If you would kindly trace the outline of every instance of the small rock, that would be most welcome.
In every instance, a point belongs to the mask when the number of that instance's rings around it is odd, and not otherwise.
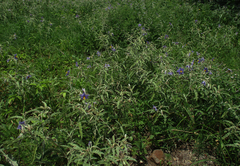
[[[154,161],[156,164],[160,164],[160,161],[162,165],[163,164],[165,159],[165,156],[162,150],[158,149],[156,151],[155,149],[151,155],[150,154],[150,159]]]

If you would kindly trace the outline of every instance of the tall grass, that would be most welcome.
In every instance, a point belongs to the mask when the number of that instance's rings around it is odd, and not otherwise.
[[[196,153],[216,156],[215,163],[225,165],[239,165],[240,152],[240,124],[239,63],[240,40],[237,27],[240,19],[239,13],[232,14],[226,7],[218,10],[210,10],[210,5],[197,3],[191,4],[185,1],[125,0],[98,1],[89,0],[63,1],[51,0],[29,0],[21,1],[9,0],[0,2],[0,75],[0,98],[0,162],[6,165],[128,165],[132,162],[136,163],[142,160],[146,160],[144,156],[147,152],[146,148],[169,150],[174,150],[179,142],[187,143],[194,143],[197,149]]]

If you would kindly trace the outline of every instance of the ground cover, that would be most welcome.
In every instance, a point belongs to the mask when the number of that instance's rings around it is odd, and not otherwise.
[[[155,149],[162,149],[167,156],[183,145],[190,145],[195,156],[212,156],[205,159],[201,157],[195,161],[190,161],[192,165],[207,164],[207,159],[211,160],[215,165],[239,165],[240,152],[240,122],[239,65],[240,59],[239,18],[240,13],[232,12],[226,6],[213,11],[209,3],[190,3],[186,1],[126,0],[99,1],[89,0],[64,1],[36,0],[17,1],[9,0],[0,2],[0,79],[0,163],[6,165],[139,165],[147,163],[146,154]],[[169,160],[167,164],[174,165],[174,161]]]

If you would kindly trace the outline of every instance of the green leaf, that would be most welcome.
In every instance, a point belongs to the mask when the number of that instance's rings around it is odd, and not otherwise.
[[[79,131],[81,139],[83,138],[82,127],[82,126],[81,122],[78,123],[79,129]]]

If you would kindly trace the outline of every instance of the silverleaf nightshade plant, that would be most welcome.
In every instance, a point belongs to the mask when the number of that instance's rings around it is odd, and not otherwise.
[[[83,87],[82,92],[83,90],[83,94],[80,95],[81,99],[83,100],[88,99],[88,96],[90,95],[87,95],[85,89]]]
[[[157,110],[156,106],[154,106],[153,104],[153,108],[156,112]]]
[[[70,72],[69,69],[66,73],[66,76],[68,76]]]
[[[22,125],[26,125],[25,121],[20,122],[22,121],[20,121],[18,126],[17,129],[22,130]]]
[[[180,75],[184,74],[184,68],[179,68],[177,71],[179,74]]]

